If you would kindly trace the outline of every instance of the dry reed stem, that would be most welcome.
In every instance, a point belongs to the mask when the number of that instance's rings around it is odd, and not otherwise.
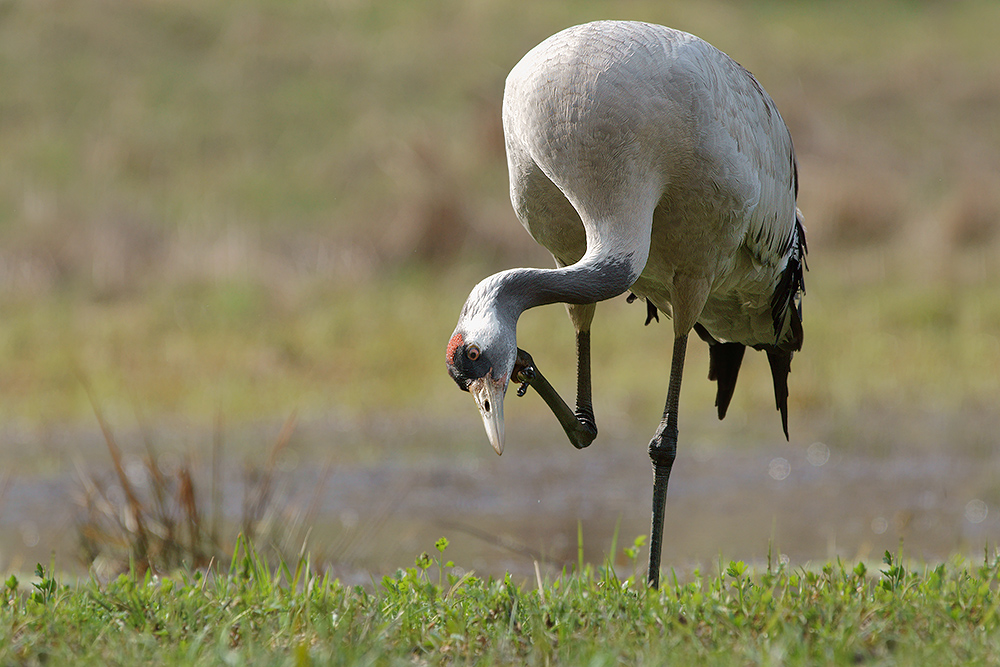
[[[85,378],[81,374],[80,379],[99,425],[112,460],[116,474],[126,497],[127,505],[134,527],[136,538],[132,555],[137,566],[143,574],[147,567],[152,567],[149,557],[149,543],[147,530],[143,517],[142,506],[129,479],[125,472],[122,462],[122,456],[113,434],[102,413]]]

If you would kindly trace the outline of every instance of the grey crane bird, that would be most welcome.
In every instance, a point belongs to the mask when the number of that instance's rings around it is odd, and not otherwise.
[[[462,389],[473,393],[491,443],[499,455],[504,447],[503,399],[511,380],[538,391],[577,448],[587,447],[597,435],[591,398],[590,329],[597,302],[629,292],[646,299],[652,316],[659,310],[672,318],[674,345],[664,414],[647,449],[655,472],[648,581],[658,586],[665,496],[677,444],[677,409],[688,334],[692,329],[710,345],[709,379],[717,382],[718,418],[726,415],[746,346],[765,352],[770,365],[777,407],[787,439],[787,381],[792,355],[802,347],[801,300],[806,244],[797,207],[797,167],[791,137],[771,98],[748,71],[702,39],[670,28],[638,22],[601,21],[569,28],[535,46],[509,73],[504,93],[503,120],[513,208],[530,235],[553,254],[557,269],[517,268],[492,275],[473,287],[445,352],[448,371]],[[578,372],[576,408],[571,411],[516,342],[516,323],[524,309],[557,302],[565,302],[576,333]]]

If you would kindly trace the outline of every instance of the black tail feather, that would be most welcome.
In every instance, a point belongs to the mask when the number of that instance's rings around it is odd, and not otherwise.
[[[793,250],[781,275],[771,300],[771,313],[777,345],[788,350],[800,350],[802,345],[802,320],[801,297],[805,292],[804,273],[807,269],[806,262],[807,247],[805,237],[805,232],[800,215],[797,211],[794,233],[792,237]]]
[[[720,343],[701,325],[697,323],[694,328],[699,337],[709,344],[710,361],[708,379],[717,382],[717,393],[715,405],[718,409],[718,416],[720,420],[725,417],[733,395],[746,346],[736,342]]]
[[[766,351],[772,375],[777,410],[780,411],[783,430],[787,441],[789,437],[788,428],[788,410],[787,406],[788,392],[788,377],[792,356],[792,351],[787,351],[775,348],[771,348]]]
[[[646,319],[644,325],[648,326],[655,318],[655,322],[659,322],[658,310],[654,304],[648,299],[646,300],[647,310],[647,314]]]
[[[710,346],[709,380],[717,381],[717,395],[715,404],[718,409],[718,416],[720,420],[725,417],[733,395],[746,346],[740,343],[728,342]]]

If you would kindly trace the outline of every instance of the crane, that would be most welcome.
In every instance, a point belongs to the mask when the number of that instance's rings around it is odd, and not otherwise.
[[[788,378],[792,356],[802,345],[801,300],[806,249],[805,232],[796,203],[798,185],[797,165],[790,133],[770,97],[748,71],[706,41],[664,26],[629,21],[599,21],[564,29],[529,51],[507,76],[502,113],[513,209],[528,233],[554,256],[556,269],[514,268],[487,277],[472,288],[446,349],[447,369],[460,388],[473,394],[492,447],[500,454],[504,446],[503,399],[512,380],[520,396],[531,386],[543,398],[576,448],[588,447],[597,435],[591,390],[590,333],[597,302],[625,294],[646,299],[649,319],[661,312],[672,318],[674,341],[665,410],[647,449],[654,473],[648,584],[658,588],[666,491],[677,448],[677,414],[688,334],[692,330],[709,345],[709,379],[717,383],[716,405],[720,420],[727,414],[746,346],[767,353],[776,401],[786,439]],[[540,372],[529,354],[516,346],[516,323],[526,308],[564,302],[576,334],[577,388],[575,409],[571,410]]]

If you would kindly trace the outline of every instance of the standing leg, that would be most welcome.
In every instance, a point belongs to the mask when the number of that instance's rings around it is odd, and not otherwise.
[[[687,333],[675,337],[667,397],[663,417],[648,447],[654,474],[648,580],[649,586],[658,589],[665,503],[668,483],[673,463],[675,459],[678,432],[677,423],[677,416],[681,383],[686,350]]]

